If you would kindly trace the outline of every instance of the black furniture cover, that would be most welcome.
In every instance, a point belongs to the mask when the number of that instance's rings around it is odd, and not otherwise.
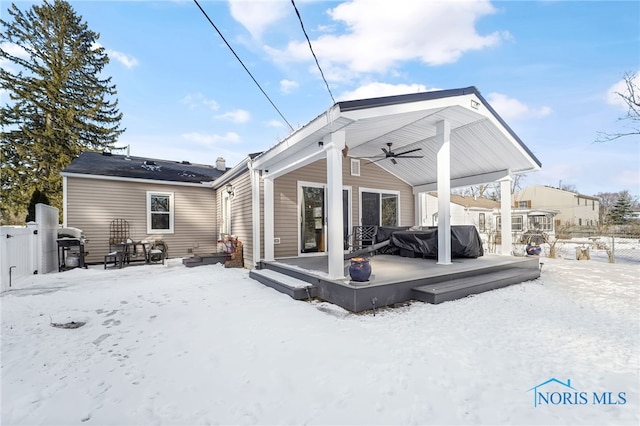
[[[437,227],[428,227],[418,231],[405,230],[395,231],[391,233],[390,254],[398,254],[407,257],[437,258],[438,250],[438,231]],[[483,255],[483,251],[482,242],[475,226],[471,225],[459,225],[451,227],[451,252],[452,258],[476,258]]]
[[[385,241],[390,240],[393,233],[399,231],[406,231],[411,227],[386,227],[378,226],[375,237],[375,243],[380,243]],[[378,250],[378,253],[383,254],[400,255],[400,248],[395,246],[391,243],[387,246],[383,247]]]

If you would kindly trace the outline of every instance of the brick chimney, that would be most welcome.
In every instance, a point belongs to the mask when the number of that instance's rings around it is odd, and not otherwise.
[[[224,158],[222,157],[218,157],[216,161],[216,169],[220,171],[226,171],[226,163]]]

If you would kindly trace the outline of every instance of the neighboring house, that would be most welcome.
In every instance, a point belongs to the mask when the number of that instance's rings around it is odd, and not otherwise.
[[[563,224],[568,223],[572,225],[583,226],[597,226],[599,222],[600,203],[598,198],[547,186],[537,185],[532,185],[512,195],[514,208],[526,208],[550,210],[557,210],[558,214],[555,217],[555,226],[556,228]]]
[[[496,230],[496,218],[499,213],[500,207],[500,203],[490,199],[482,197],[467,197],[453,194],[450,196],[451,208],[451,225],[473,225],[477,227],[483,242],[487,243],[492,240],[492,237]],[[424,194],[423,201],[423,211],[426,215],[422,217],[422,226],[436,226],[438,223],[438,201],[437,194],[433,193]]]
[[[218,211],[216,204],[216,192],[212,183],[227,171],[224,160],[219,158],[215,166],[94,152],[84,152],[62,171],[63,183],[64,226],[82,229],[87,240],[88,262],[100,262],[109,251],[110,224],[113,219],[124,219],[129,222],[131,239],[151,241],[162,240],[167,244],[169,257],[187,256],[194,252],[208,252],[217,251],[217,242],[220,237],[215,219]]]
[[[484,243],[491,243],[495,241],[495,236],[501,232],[501,206],[499,202],[483,197],[469,197],[451,194],[450,198],[451,206],[451,225],[475,225],[477,228]],[[555,234],[554,217],[559,212],[551,210],[539,210],[528,208],[512,208],[511,213],[511,223],[513,242],[518,242],[524,232],[545,233],[551,237]],[[437,193],[428,193],[423,196],[423,211],[426,215],[422,217],[422,226],[435,226],[438,222],[438,204]]]
[[[473,86],[468,88],[340,102],[263,153],[250,155],[230,170],[212,168],[204,183],[194,180],[180,184],[169,179],[152,180],[147,176],[120,176],[121,170],[104,177],[86,168],[77,171],[79,159],[63,172],[65,179],[65,224],[86,230],[93,251],[95,239],[106,242],[108,234],[91,235],[89,229],[96,226],[107,227],[111,218],[127,218],[126,211],[134,215],[138,230],[147,230],[149,212],[144,201],[150,192],[174,193],[175,224],[173,233],[159,234],[169,245],[170,257],[216,249],[216,240],[226,234],[236,235],[243,243],[245,267],[253,268],[260,262],[286,257],[328,256],[328,278],[345,277],[343,255],[347,236],[354,225],[417,226],[423,216],[420,194],[431,191],[448,194],[452,188],[499,181],[507,195],[500,200],[501,212],[510,212],[512,204],[508,192],[512,175],[538,170],[541,164]],[[439,246],[438,263],[451,264],[449,219],[438,223],[442,242]],[[438,216],[449,218],[451,209],[448,202],[439,207]],[[508,222],[502,234],[510,250],[511,230]],[[157,238],[154,232],[141,232],[136,238]]]

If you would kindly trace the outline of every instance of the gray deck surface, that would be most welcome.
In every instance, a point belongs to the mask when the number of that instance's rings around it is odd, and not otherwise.
[[[286,279],[276,279],[277,274],[263,273],[259,270],[250,271],[250,276],[264,284],[299,300],[314,297],[333,303],[353,312],[359,312],[382,306],[388,306],[416,299],[431,303],[438,303],[531,280],[540,276],[539,259],[535,257],[520,257],[489,255],[474,259],[454,259],[450,265],[437,264],[436,260],[384,255],[377,255],[370,258],[372,274],[368,282],[354,282],[349,280],[348,271],[349,261],[345,261],[345,277],[338,279],[328,279],[327,274],[327,256],[315,256],[281,259],[271,262],[261,262],[263,269],[274,270],[281,274],[309,283],[309,287],[304,288],[285,284]],[[454,287],[440,294],[436,294],[431,290],[444,287]]]
[[[538,258],[487,255],[474,259],[467,258],[453,259],[450,265],[440,265],[433,259],[411,258],[387,255],[376,255],[369,259],[372,270],[372,274],[367,285],[372,286],[444,276],[486,269],[494,269],[501,266],[529,268],[532,262],[537,262]],[[276,262],[292,267],[305,269],[307,274],[319,275],[326,279],[328,269],[327,256],[310,256],[308,257],[286,258],[277,259]],[[339,283],[348,284],[349,279],[348,274],[349,261],[344,261],[345,278],[341,280],[331,280]],[[363,285],[356,283],[351,283],[351,285]]]

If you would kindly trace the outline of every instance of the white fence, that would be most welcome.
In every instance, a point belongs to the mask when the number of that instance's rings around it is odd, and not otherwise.
[[[42,204],[36,204],[36,223],[31,222],[25,227],[4,226],[0,228],[0,291],[3,292],[13,288],[19,288],[23,278],[30,275],[40,273],[47,273],[57,269],[57,247],[56,243],[58,223],[58,209]]]

